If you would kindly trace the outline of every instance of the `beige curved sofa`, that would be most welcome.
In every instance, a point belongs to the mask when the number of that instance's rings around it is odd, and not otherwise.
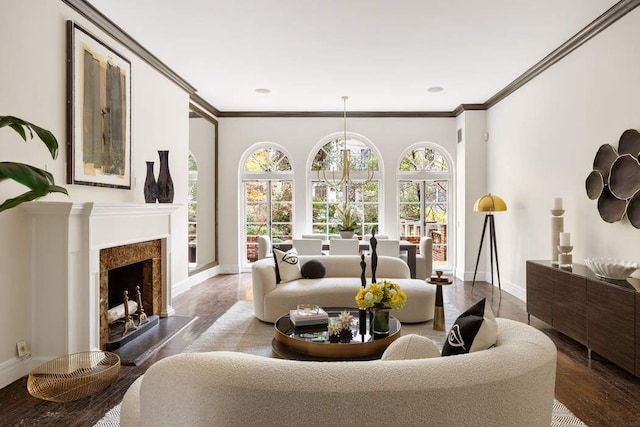
[[[325,267],[326,273],[322,279],[299,279],[289,282],[276,284],[275,264],[273,258],[258,260],[252,264],[252,278],[254,309],[255,316],[259,319],[268,322],[274,322],[281,316],[301,303],[308,303],[326,307],[356,307],[355,296],[361,284],[361,258],[356,255],[343,255],[307,256],[299,255],[301,265],[312,259],[319,259]],[[408,265],[399,258],[379,256],[376,274],[376,280],[388,279],[400,285],[407,295],[407,301],[404,308],[399,311],[392,310],[392,315],[402,322],[416,323],[432,320],[434,311],[436,287],[427,283],[423,280],[410,278]],[[371,281],[371,258],[365,256],[367,284]]]
[[[556,366],[556,348],[548,337],[533,327],[514,321],[498,318],[498,337],[496,348],[464,355],[409,360],[353,362],[308,362],[274,359],[233,352],[185,353],[163,359],[150,367],[144,376],[136,380],[124,396],[121,408],[121,426],[324,426],[379,425],[428,426],[549,426],[551,422]]]

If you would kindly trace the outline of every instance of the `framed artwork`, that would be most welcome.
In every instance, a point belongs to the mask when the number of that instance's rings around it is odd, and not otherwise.
[[[94,186],[131,189],[131,62],[72,21],[67,21],[67,183]]]

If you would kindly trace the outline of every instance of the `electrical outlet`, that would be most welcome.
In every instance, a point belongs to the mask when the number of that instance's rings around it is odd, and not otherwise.
[[[30,351],[26,341],[22,340],[17,342],[17,346],[18,356],[21,357],[26,357],[31,355]]]

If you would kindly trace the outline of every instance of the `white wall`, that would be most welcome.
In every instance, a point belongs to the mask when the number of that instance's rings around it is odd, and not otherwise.
[[[158,160],[157,149],[170,149],[170,167],[176,190],[174,203],[183,205],[174,216],[176,236],[172,242],[172,283],[176,284],[187,279],[187,235],[186,216],[189,95],[155,71],[59,1],[27,0],[3,0],[2,13],[5,18],[0,26],[0,41],[2,56],[0,64],[0,115],[14,115],[35,123],[52,131],[60,143],[59,157],[53,161],[41,141],[22,142],[16,133],[6,128],[0,129],[0,158],[4,161],[25,162],[52,172],[57,183],[66,187],[70,196],[52,195],[43,200],[84,202],[88,201],[144,203],[143,188],[145,177],[145,160]],[[66,80],[66,49],[65,21],[71,18],[132,61],[132,150],[133,184],[131,190],[101,188],[66,184],[65,114]],[[29,275],[27,262],[30,248],[26,238],[28,234],[25,212],[19,208],[0,213],[0,296],[0,388],[28,372],[28,360],[17,360],[16,341],[25,340],[31,346],[31,313]],[[11,182],[0,184],[0,200],[10,198],[23,192],[25,188]]]
[[[606,223],[599,217],[596,201],[589,200],[585,191],[585,180],[592,168],[594,155],[601,144],[611,144],[617,148],[618,138],[625,129],[640,129],[640,9],[636,9],[488,111],[488,129],[490,136],[488,150],[488,188],[505,199],[509,210],[500,216],[497,232],[501,269],[502,277],[524,290],[525,284],[525,261],[531,259],[551,259],[550,212],[553,197],[564,197],[564,229],[572,235],[574,263],[582,263],[585,257],[604,256],[640,262],[640,230],[633,228],[627,220],[612,224]]]
[[[196,160],[198,168],[197,227],[197,268],[214,261],[216,256],[215,249],[215,161],[215,146],[216,142],[215,125],[204,118],[198,117],[189,119],[189,147]]]
[[[456,276],[464,280],[472,280],[474,275],[485,215],[473,211],[474,203],[478,198],[487,193],[487,173],[486,168],[487,144],[485,140],[486,126],[486,111],[466,111],[457,117],[457,128],[462,130],[462,138],[458,144],[457,157],[458,164],[457,173],[457,207],[456,211],[457,219],[457,251]],[[484,281],[489,270],[486,256],[481,256],[479,260],[476,279]],[[489,231],[487,228],[482,251],[482,255],[489,255]],[[498,217],[495,222],[499,222]]]
[[[245,151],[255,143],[269,141],[285,146],[293,165],[295,185],[294,190],[294,235],[299,235],[310,230],[306,189],[306,164],[312,150],[321,139],[332,133],[341,132],[343,124],[341,118],[220,118],[220,140],[219,155],[222,160],[219,165],[220,243],[226,250],[220,252],[221,272],[239,272],[241,226],[240,209],[242,198],[238,181],[241,157]],[[380,233],[398,236],[397,224],[398,206],[396,173],[402,152],[413,143],[431,141],[443,146],[455,160],[455,118],[347,118],[347,131],[359,134],[369,139],[381,152],[384,165],[384,197],[382,205]]]

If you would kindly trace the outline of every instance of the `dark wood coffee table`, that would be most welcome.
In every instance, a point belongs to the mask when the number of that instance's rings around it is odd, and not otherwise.
[[[393,341],[401,336],[401,323],[394,317],[390,315],[390,331],[388,336],[373,338],[368,331],[363,337],[357,333],[349,343],[333,343],[329,341],[327,327],[311,328],[313,327],[294,328],[290,320],[289,313],[277,319],[273,326],[275,335],[272,341],[272,350],[275,357],[287,359],[310,361],[369,360],[379,359],[385,350]],[[359,311],[355,308],[330,307],[323,309],[332,317],[336,317],[343,311],[349,311],[357,320]]]

